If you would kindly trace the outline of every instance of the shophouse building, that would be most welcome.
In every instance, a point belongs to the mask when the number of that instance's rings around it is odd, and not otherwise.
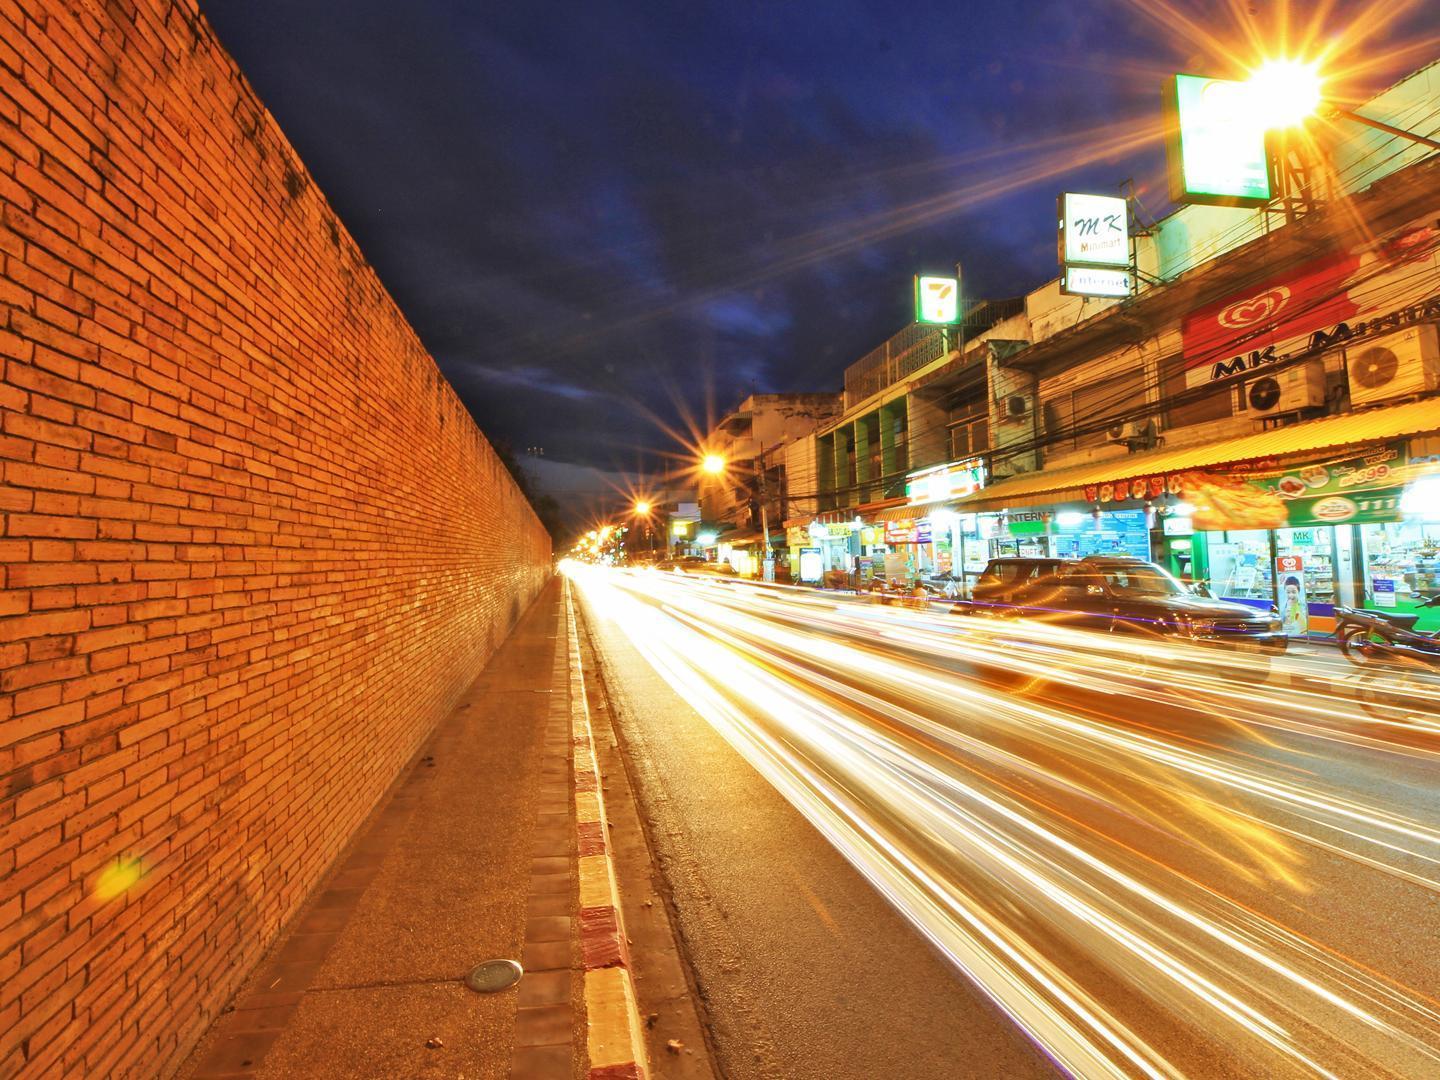
[[[1006,415],[992,390],[999,360],[1029,343],[1022,299],[974,304],[958,326],[943,328],[914,325],[893,336],[846,369],[843,412],[813,436],[814,486],[814,513],[805,513],[797,502],[787,523],[787,547],[796,578],[819,581],[825,574],[847,574],[866,581],[887,575],[885,559],[890,556],[889,577],[951,570],[951,525],[943,504],[976,482],[975,474],[999,468],[1004,476],[1031,463],[1028,451],[1009,452],[1019,420]],[[924,503],[911,504],[909,493],[924,492]]]
[[[1124,301],[1065,295],[1054,280],[956,342],[934,329],[914,327],[886,347],[884,367],[872,355],[846,372],[846,413],[816,436],[819,503],[812,518],[792,522],[791,538],[825,568],[891,576],[977,570],[991,557],[1028,554],[1067,557],[1103,552],[1152,557],[1230,599],[1303,611],[1310,632],[1329,629],[1336,602],[1406,609],[1440,585],[1440,481],[1430,474],[1440,452],[1440,159],[1421,146],[1373,130],[1337,124],[1323,132],[1314,179],[1287,202],[1254,209],[1189,205],[1139,231],[1133,247],[1140,286]],[[1440,125],[1440,66],[1430,66],[1361,107],[1367,115],[1431,137]]]
[[[786,467],[790,445],[810,437],[817,426],[827,422],[842,408],[842,395],[834,393],[751,394],[712,428],[704,441],[704,452],[723,461],[724,469],[714,475],[701,470],[698,489],[701,524],[705,536],[713,535],[719,558],[730,563],[743,574],[758,575],[763,571],[765,534],[769,532],[772,548],[782,548],[790,485]]]

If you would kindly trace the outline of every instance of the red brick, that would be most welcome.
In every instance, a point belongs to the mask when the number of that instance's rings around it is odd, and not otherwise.
[[[95,522],[85,519],[47,515],[17,514],[9,515],[8,532],[13,537],[69,537],[79,539],[93,539],[97,534],[97,526]]]
[[[23,923],[21,953],[0,953],[0,1030],[32,1032],[30,1073],[64,1075],[167,1075],[294,911],[427,731],[448,711],[549,573],[549,543],[501,466],[353,245],[339,258],[320,214],[294,211],[275,170],[294,154],[271,123],[246,136],[239,127],[260,106],[210,36],[196,49],[170,0],[131,0],[102,7],[55,0],[1,3],[0,67],[26,70],[0,93],[0,358],[0,398],[0,769],[23,816],[0,828],[0,928]],[[126,900],[103,904],[86,895],[106,861],[137,853],[160,869]],[[248,922],[237,920],[236,871],[258,860],[274,870],[246,882]]]
[[[82,658],[73,657],[17,667],[6,671],[0,677],[0,690],[8,692],[27,687],[83,675],[86,670],[86,661]]]
[[[80,610],[49,612],[0,620],[0,641],[11,641],[57,634],[66,634],[84,630],[89,624],[88,612]]]

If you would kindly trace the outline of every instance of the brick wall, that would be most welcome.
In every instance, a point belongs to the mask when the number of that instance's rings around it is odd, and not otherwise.
[[[193,3],[147,0],[0,0],[0,719],[0,1076],[169,1074],[421,742],[477,672],[548,575],[550,546],[534,515]]]

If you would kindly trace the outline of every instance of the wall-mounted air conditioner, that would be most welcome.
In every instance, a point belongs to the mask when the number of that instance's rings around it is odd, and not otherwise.
[[[1246,415],[1256,417],[1284,414],[1312,408],[1323,408],[1326,402],[1326,379],[1323,361],[1310,361],[1269,372],[1263,371],[1245,382],[1241,388],[1241,407]]]
[[[1122,421],[1111,425],[1106,431],[1106,441],[1112,443],[1134,444],[1148,441],[1152,437],[1153,427],[1153,421]]]
[[[1432,324],[1420,324],[1369,342],[1361,342],[1347,348],[1345,352],[1352,408],[1387,400],[1415,395],[1440,388],[1440,347],[1437,343],[1437,327]]]

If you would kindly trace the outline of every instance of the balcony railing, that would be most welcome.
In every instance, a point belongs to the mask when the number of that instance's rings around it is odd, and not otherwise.
[[[968,310],[958,331],[954,328],[946,335],[940,328],[919,323],[910,325],[845,370],[845,405],[847,409],[910,375],[944,355],[944,342],[949,336],[954,349],[960,338],[967,340],[989,329],[1001,320],[1024,312],[1023,298],[979,302]]]
[[[847,368],[845,374],[845,406],[849,408],[942,356],[944,336],[938,328],[921,324],[912,324]]]

